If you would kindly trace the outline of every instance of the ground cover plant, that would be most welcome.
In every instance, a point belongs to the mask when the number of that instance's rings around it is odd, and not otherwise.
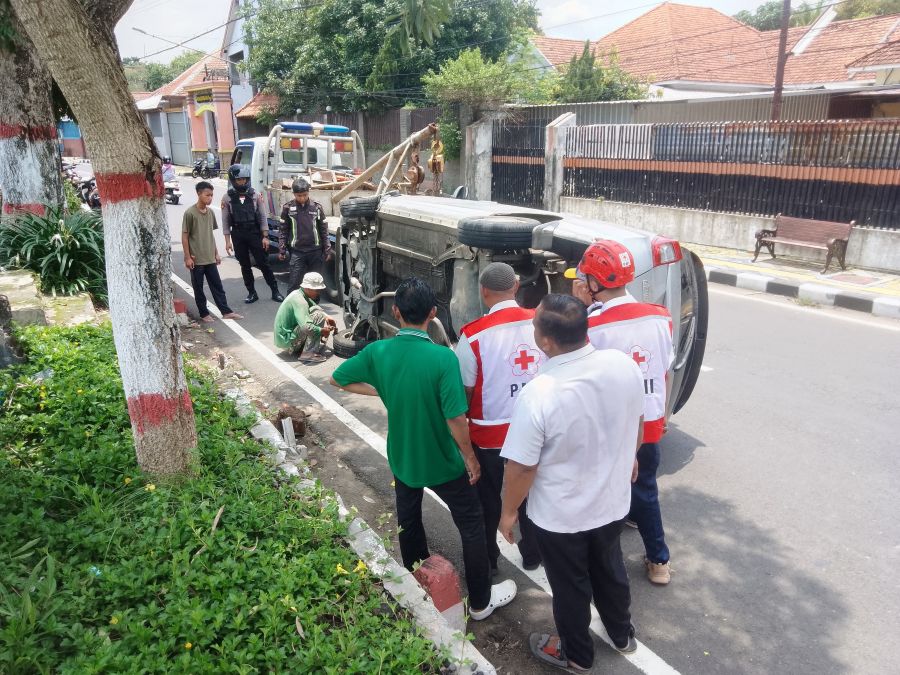
[[[230,401],[223,399],[206,376],[188,367],[199,435],[199,457],[193,477],[164,483],[139,474],[109,326],[71,328],[28,327],[15,335],[29,362],[0,373],[0,673],[241,673],[274,672],[323,673],[437,673],[440,659],[432,647],[387,600],[365,566],[342,541],[345,525],[319,489],[297,494],[290,479],[276,477]]]

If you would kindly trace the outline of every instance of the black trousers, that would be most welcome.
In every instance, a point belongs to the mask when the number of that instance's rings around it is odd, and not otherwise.
[[[497,535],[502,509],[502,491],[505,461],[500,455],[500,449],[487,449],[473,446],[481,468],[481,477],[475,486],[481,503],[484,516],[485,530],[489,558],[493,567],[497,567],[500,551],[497,541]],[[531,566],[540,563],[541,557],[533,530],[533,525],[526,513],[527,500],[518,508],[520,537],[518,546],[524,565]]]
[[[553,595],[553,612],[557,631],[561,639],[565,656],[580,666],[589,667],[593,664],[593,641],[590,634],[590,605],[592,598],[611,640],[620,647],[626,646],[631,633],[630,588],[620,543],[620,537],[623,521],[616,521],[605,526],[577,533],[556,533],[534,526],[544,566]]]
[[[195,265],[191,272],[191,279],[196,303],[201,319],[209,314],[206,296],[204,292],[204,278],[208,284],[215,303],[220,312],[224,315],[233,312],[228,305],[226,295],[222,284],[217,265],[214,263],[206,265]]]
[[[232,229],[231,237],[234,248],[235,256],[239,263],[245,286],[250,293],[255,291],[254,276],[252,267],[256,266],[262,273],[266,283],[272,290],[277,290],[277,283],[273,273],[268,263],[268,255],[262,246],[262,236],[259,230],[244,230]]]
[[[469,606],[477,610],[484,609],[490,602],[491,588],[490,565],[485,541],[484,524],[480,503],[474,487],[469,484],[468,474],[464,472],[459,478],[439,485],[429,486],[447,505],[461,538],[466,582],[469,594]],[[424,489],[408,487],[400,479],[395,477],[395,491],[398,523],[400,528],[399,541],[403,565],[411,571],[416,563],[427,559],[430,555],[423,523],[421,507]]]
[[[290,273],[289,280],[289,287],[288,291],[292,292],[299,287],[304,275],[309,272],[317,272],[322,273],[324,264],[322,249],[315,249],[311,251],[300,251],[292,250],[289,266]]]

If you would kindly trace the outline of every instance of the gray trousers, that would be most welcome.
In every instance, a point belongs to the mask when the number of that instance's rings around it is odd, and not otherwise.
[[[324,347],[324,343],[320,340],[317,341],[313,336],[308,325],[297,326],[294,330],[294,336],[291,346],[291,353],[298,354],[304,352],[320,352]],[[316,326],[323,328],[326,323],[327,315],[322,309],[313,309],[310,314],[310,321]]]

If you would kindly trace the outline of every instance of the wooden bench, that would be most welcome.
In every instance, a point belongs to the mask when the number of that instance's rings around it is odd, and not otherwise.
[[[775,219],[775,228],[759,230],[755,233],[756,241],[753,262],[756,261],[762,247],[766,247],[772,258],[776,258],[773,244],[778,243],[827,251],[824,274],[827,270],[833,257],[837,257],[842,269],[846,269],[845,258],[849,236],[855,221],[848,224],[842,223],[789,217],[778,214]]]

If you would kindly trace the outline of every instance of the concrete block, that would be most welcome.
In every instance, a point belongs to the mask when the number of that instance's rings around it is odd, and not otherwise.
[[[823,305],[833,305],[835,301],[835,297],[839,292],[836,288],[810,283],[799,285],[798,294],[798,298],[804,300]]]
[[[870,313],[872,313],[874,304],[873,302],[874,298],[861,296],[848,293],[838,293],[835,298],[834,306]]]
[[[52,325],[60,325],[71,326],[94,321],[96,317],[93,301],[88,293],[83,293],[73,296],[43,297],[46,321]]]
[[[414,576],[429,594],[435,607],[447,620],[451,627],[463,630],[465,626],[465,615],[461,595],[459,577],[453,565],[441,555],[432,555],[414,572]]]
[[[893,318],[900,319],[900,298],[876,298],[873,302],[872,313],[876,315]]]
[[[774,277],[748,272],[746,273],[739,273],[737,276],[737,287],[753,290],[766,293],[769,283],[774,280]]]
[[[14,270],[0,273],[0,295],[7,296],[11,309],[11,320],[21,325],[46,325],[47,321],[37,284],[37,278],[33,273],[23,270]]]

